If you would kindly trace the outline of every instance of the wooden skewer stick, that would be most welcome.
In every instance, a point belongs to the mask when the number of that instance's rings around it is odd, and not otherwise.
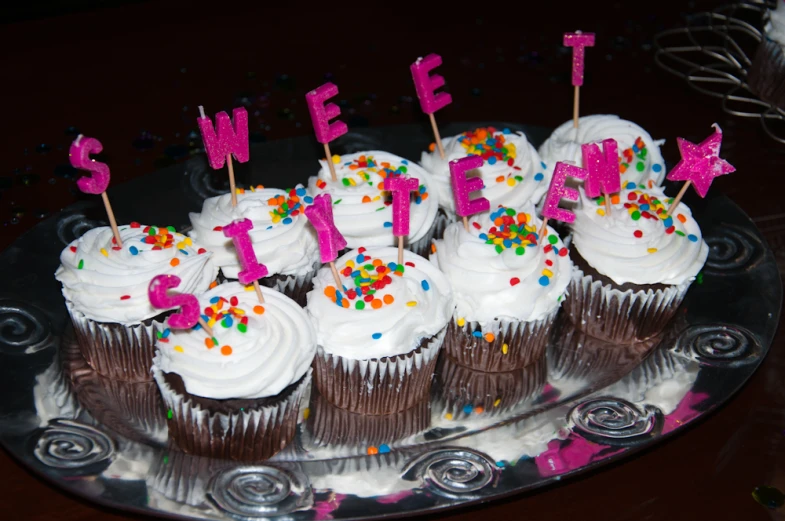
[[[398,240],[398,264],[403,266],[404,262],[404,237],[399,235]]]
[[[432,112],[429,117],[434,135],[436,145],[440,155],[440,159],[445,159],[445,154],[437,124],[436,123],[435,117]]]
[[[611,202],[611,198],[610,194],[604,193],[604,201],[606,213],[606,216],[611,216],[612,207]]]
[[[326,156],[326,160],[328,164],[331,176],[332,181],[335,182],[337,181],[337,177],[334,165],[333,163],[332,156],[328,143],[324,143],[324,148]]]
[[[115,216],[112,209],[108,196],[106,192],[102,192],[101,195],[109,221],[117,246],[122,247],[123,243],[121,239]]]
[[[470,231],[469,228],[468,217],[466,216],[465,215],[462,219],[464,227],[466,231]]]
[[[576,130],[579,126],[579,114],[580,96],[579,91],[580,87],[575,85],[574,90],[573,115],[573,125]]]
[[[678,205],[688,189],[692,183],[689,179],[684,184],[674,200],[669,207],[666,213],[666,217],[670,217],[672,212]]]
[[[334,261],[331,261],[329,264],[337,286],[338,291],[342,290],[343,286],[338,272],[336,267]]]
[[[199,324],[205,331],[210,337],[214,337],[214,335],[213,331],[204,320],[200,316],[198,319]]]
[[[539,232],[540,239],[544,239],[545,237],[545,233],[547,230],[548,219],[546,217],[543,221],[543,222],[542,226]]]
[[[233,166],[232,155],[231,153],[227,155],[227,164],[229,176],[232,206],[235,207],[237,206],[237,200],[235,178]]]
[[[258,280],[252,282],[258,299],[260,303],[264,303],[265,301]]]

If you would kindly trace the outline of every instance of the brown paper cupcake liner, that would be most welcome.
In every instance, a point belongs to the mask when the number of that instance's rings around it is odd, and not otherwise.
[[[169,419],[169,436],[176,446],[184,452],[194,455],[243,461],[259,461],[268,459],[285,447],[295,436],[301,400],[311,378],[311,369],[293,386],[292,390],[279,399],[265,399],[265,404],[255,408],[245,408],[231,412],[214,412],[204,408],[193,400],[174,391],[159,368],[154,366],[153,375],[163,397]]]
[[[542,319],[529,322],[505,319],[497,319],[489,326],[482,328],[478,322],[465,322],[464,326],[459,326],[454,318],[448,323],[445,341],[445,353],[458,363],[472,369],[487,372],[505,372],[520,369],[542,358],[546,349],[550,330],[558,312],[558,308]],[[474,332],[481,332],[477,337]]]
[[[758,47],[751,66],[748,78],[750,89],[764,101],[771,103],[780,108],[785,110],[785,55],[782,48],[777,42],[765,38]]]
[[[427,397],[408,409],[396,413],[377,415],[356,414],[330,404],[318,391],[311,394],[310,413],[306,426],[314,444],[324,446],[336,446],[347,445],[358,446],[362,448],[384,444],[390,445],[396,441],[419,433],[429,428],[431,416],[430,401]]]
[[[321,346],[317,346],[317,354],[314,361],[316,388],[327,401],[336,406],[356,413],[373,414],[388,414],[402,411],[411,408],[429,395],[437,357],[445,336],[445,328],[438,333],[422,341],[419,347],[413,351],[402,355],[365,360],[353,360],[325,352]]]
[[[575,327],[595,338],[626,344],[641,342],[656,335],[662,331],[676,312],[692,282],[686,282],[680,285],[666,286],[662,289],[632,290],[620,291],[610,284],[606,285],[575,267],[568,288],[569,297],[565,304],[565,309]]]
[[[446,229],[451,223],[456,222],[458,218],[454,211],[449,211],[439,207],[434,224],[434,239],[442,239]]]
[[[164,313],[140,323],[129,325],[97,322],[88,318],[82,313],[74,308],[72,302],[66,301],[66,306],[71,317],[77,341],[83,356],[90,366],[103,376],[114,378],[124,381],[153,381],[150,370],[155,352],[155,344],[156,332],[165,329],[164,320],[171,312]]]
[[[238,465],[230,460],[210,458],[195,456],[180,452],[172,451],[156,464],[153,467],[148,483],[151,489],[167,499],[177,503],[192,506],[199,506],[208,502],[207,496],[209,481],[213,475],[223,470]]]
[[[491,416],[502,414],[540,394],[547,380],[547,368],[546,359],[542,357],[526,367],[512,371],[489,373],[468,368],[454,361],[448,356],[441,356],[437,364],[433,395],[439,408],[440,415],[447,420],[458,420],[480,415]]]
[[[312,288],[312,282],[316,273],[321,266],[321,263],[315,263],[312,268],[307,274],[300,276],[278,274],[260,279],[260,284],[267,287],[275,289],[297,302],[303,308],[307,303],[306,295]]]

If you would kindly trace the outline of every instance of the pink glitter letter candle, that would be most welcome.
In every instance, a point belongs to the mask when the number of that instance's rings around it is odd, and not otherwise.
[[[410,67],[415,86],[416,91],[423,112],[429,115],[436,144],[442,159],[446,158],[444,152],[435,118],[434,113],[452,102],[451,94],[444,92],[434,93],[435,90],[445,85],[445,80],[441,75],[435,74],[431,76],[429,72],[443,63],[440,56],[432,53],[424,58],[418,58]]]
[[[268,270],[265,265],[259,263],[256,258],[249,232],[253,227],[251,219],[244,218],[233,222],[223,227],[223,232],[226,237],[231,238],[238,256],[238,259],[243,269],[238,274],[239,281],[243,284],[248,284],[253,283],[260,302],[264,301],[258,281],[258,279],[268,276]]]
[[[586,179],[588,172],[584,169],[576,166],[561,162],[557,162],[556,166],[543,207],[542,214],[545,219],[555,219],[567,223],[572,223],[575,219],[575,215],[571,211],[558,207],[562,198],[574,201],[579,200],[579,192],[575,189],[564,185],[568,176],[582,180]],[[545,222],[542,227],[545,228]]]
[[[583,166],[588,172],[584,186],[586,194],[590,197],[599,197],[602,193],[605,197],[606,214],[610,215],[611,210],[610,195],[621,191],[621,186],[618,149],[616,141],[612,139],[604,139],[602,143],[602,153],[596,143],[585,144],[581,146],[583,158]]]
[[[210,166],[214,169],[221,169],[227,162],[229,173],[232,205],[236,207],[237,201],[232,156],[238,161],[242,163],[249,161],[249,141],[248,118],[246,109],[242,107],[233,109],[234,125],[226,112],[219,112],[216,116],[216,129],[213,128],[212,121],[206,117],[200,105],[200,116],[197,120],[202,136]]]
[[[398,237],[398,263],[403,265],[403,238],[409,234],[410,224],[410,204],[411,200],[410,193],[419,189],[419,180],[403,175],[385,177],[384,184],[384,189],[392,193],[393,231],[394,236]]]
[[[332,83],[327,83],[311,91],[306,94],[306,99],[317,140],[324,145],[326,160],[330,169],[332,180],[337,182],[337,179],[332,160],[332,155],[329,148],[329,143],[333,140],[347,133],[348,129],[347,125],[340,120],[330,123],[330,120],[340,115],[340,108],[334,103],[325,104],[326,101],[338,94],[338,89],[336,85]]]
[[[170,315],[167,320],[168,327],[175,329],[189,329],[199,323],[212,338],[213,332],[201,318],[199,314],[199,303],[195,295],[183,293],[176,295],[169,295],[166,290],[178,287],[182,279],[174,275],[158,275],[152,279],[148,287],[148,295],[151,305],[156,308],[165,310],[180,307],[180,312]]]
[[[324,263],[329,263],[335,279],[338,289],[342,288],[342,283],[335,267],[334,262],[341,250],[346,247],[347,242],[335,225],[333,217],[331,196],[327,193],[314,196],[313,203],[305,208],[305,214],[315,229],[317,234],[320,250],[321,261]]]
[[[572,73],[572,84],[574,87],[574,96],[573,119],[574,127],[578,129],[579,101],[579,90],[583,83],[585,59],[585,47],[593,47],[595,42],[595,37],[593,33],[583,33],[579,30],[574,33],[565,33],[563,39],[563,45],[573,48]]]
[[[481,156],[471,155],[460,159],[451,161],[449,164],[452,186],[456,208],[456,214],[463,218],[464,227],[468,230],[468,222],[467,217],[474,214],[485,211],[490,210],[490,203],[488,199],[481,197],[470,199],[471,192],[480,190],[485,186],[481,177],[466,178],[466,174],[469,170],[480,168],[483,164],[483,160]]]

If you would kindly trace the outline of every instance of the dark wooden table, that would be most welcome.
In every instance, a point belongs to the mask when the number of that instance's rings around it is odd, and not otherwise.
[[[440,121],[503,120],[554,127],[571,117],[570,55],[561,48],[561,33],[579,28],[597,33],[597,47],[587,50],[587,77],[582,93],[582,113],[614,113],[639,123],[655,137],[668,139],[663,151],[667,161],[678,161],[675,137],[702,140],[716,121],[724,130],[723,154],[739,171],[716,180],[712,189],[725,192],[758,222],[781,261],[785,265],[785,225],[782,176],[785,165],[785,147],[765,136],[758,122],[725,116],[716,100],[694,92],[683,82],[661,71],[654,63],[652,42],[655,32],[682,24],[687,14],[716,7],[716,2],[544,2],[540,5],[499,3],[377,6],[371,4],[313,9],[302,6],[262,8],[260,3],[227,7],[221,3],[149,2],[7,25],[0,30],[3,69],[4,168],[0,175],[0,247],[4,247],[42,219],[81,198],[67,163],[67,148],[77,130],[102,140],[114,185],[184,159],[199,145],[192,138],[199,103],[211,113],[232,108],[245,99],[250,104],[252,140],[272,140],[312,132],[303,93],[331,78],[340,88],[344,119],[352,127],[425,122],[414,97],[408,66],[419,55],[438,52],[454,103],[438,114]],[[755,487],[770,486],[785,490],[785,403],[783,334],[779,334],[759,372],[728,405],[676,438],[621,463],[538,492],[441,516],[445,519],[601,519],[606,521],[707,519],[758,520],[784,517],[780,510],[763,507],[751,497]],[[70,496],[38,480],[0,451],[1,518],[5,520],[126,520],[140,517],[100,508]]]

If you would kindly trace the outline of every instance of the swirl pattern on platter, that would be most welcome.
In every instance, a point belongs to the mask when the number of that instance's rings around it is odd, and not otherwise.
[[[351,131],[337,139],[332,145],[334,149],[342,154],[348,154],[365,151],[376,150],[384,150],[382,143],[373,136],[363,133],[351,132]]]
[[[604,440],[629,439],[647,435],[653,432],[657,422],[657,418],[654,408],[646,407],[642,410],[635,405],[623,399],[609,398],[595,398],[582,403],[575,407],[570,414],[570,419],[575,425],[575,430],[581,434]]]
[[[95,428],[70,420],[61,420],[54,420],[44,431],[38,439],[34,452],[35,457],[44,464],[50,467],[62,469],[72,469],[83,468],[106,460],[112,457],[115,451],[114,444],[110,438]]]
[[[215,175],[213,170],[209,168],[205,157],[201,155],[190,159],[186,165],[187,176],[185,176],[185,183],[198,197],[205,199],[223,194],[228,192],[228,186],[216,186],[215,182]]]
[[[57,236],[64,245],[69,245],[88,231],[94,228],[107,225],[106,221],[89,219],[81,212],[62,216],[58,221],[56,227]]]
[[[725,272],[742,270],[752,263],[757,256],[758,248],[749,236],[729,226],[725,226],[718,231],[714,231],[704,238],[709,247],[709,252],[705,266],[706,270],[714,272]]]
[[[451,497],[462,496],[479,491],[493,482],[496,475],[494,463],[487,457],[481,453],[465,449],[439,449],[419,457],[414,466],[417,470],[417,474],[434,492]]]
[[[51,345],[51,326],[45,315],[39,310],[31,305],[20,301],[0,299],[0,352],[11,354],[27,354],[38,351]]]
[[[233,515],[248,517],[264,517],[272,515],[281,515],[309,507],[313,501],[311,486],[306,476],[299,472],[272,466],[243,466],[226,469],[213,476],[209,488],[211,498],[219,508]]]
[[[761,350],[761,344],[752,333],[742,327],[720,324],[692,325],[681,333],[676,345],[676,350],[707,365],[715,365],[731,366],[751,362],[758,358]]]

